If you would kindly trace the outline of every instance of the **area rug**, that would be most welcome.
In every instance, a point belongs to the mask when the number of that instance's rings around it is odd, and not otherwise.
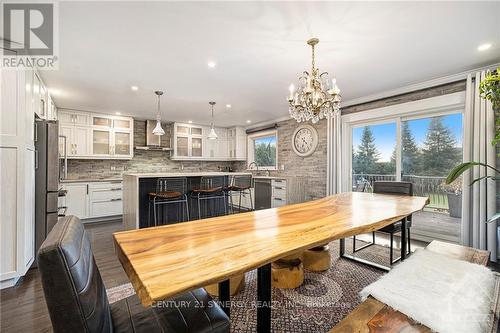
[[[272,289],[272,324],[273,332],[305,333],[310,332],[316,333],[327,332],[361,302],[359,293],[364,287],[377,280],[384,273],[379,270],[362,264],[339,258],[339,242],[335,241],[329,244],[332,257],[332,265],[328,271],[317,273],[305,271],[305,281],[301,287],[294,289]],[[237,333],[245,333],[256,332],[256,310],[255,306],[257,277],[256,270],[245,273],[245,279],[246,285],[244,290],[232,298],[231,319],[231,331]],[[387,265],[390,250],[386,247],[375,245],[356,253],[359,257],[382,264]],[[106,290],[111,303],[135,293],[130,283]],[[346,249],[350,249],[352,245],[351,240],[346,240]],[[357,246],[363,245],[363,241],[357,241]]]

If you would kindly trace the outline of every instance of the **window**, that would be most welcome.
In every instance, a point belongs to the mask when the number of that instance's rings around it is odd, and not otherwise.
[[[273,131],[269,131],[257,133],[249,136],[248,139],[248,165],[254,162],[257,164],[259,169],[266,170],[277,170],[277,131]]]

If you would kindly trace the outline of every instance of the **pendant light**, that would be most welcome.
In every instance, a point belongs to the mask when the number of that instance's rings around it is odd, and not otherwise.
[[[155,91],[155,93],[158,97],[157,112],[157,123],[155,127],[152,132],[155,135],[161,136],[165,134],[165,132],[161,126],[161,122],[160,105],[160,98],[163,94],[163,91]]]
[[[208,103],[211,105],[211,115],[212,119],[211,124],[211,129],[209,134],[207,137],[207,139],[212,140],[214,140],[218,138],[218,137],[214,129],[214,105],[217,103],[212,101]]]

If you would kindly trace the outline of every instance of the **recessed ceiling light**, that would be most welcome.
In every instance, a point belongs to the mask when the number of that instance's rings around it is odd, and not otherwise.
[[[231,108],[231,104],[226,104],[226,108]]]
[[[131,90],[135,91],[139,91],[137,90],[139,89],[138,86],[134,86],[136,85],[132,86],[131,85]]]
[[[251,120],[247,120],[246,123],[251,123]]]
[[[484,43],[486,44],[482,44],[476,49],[479,51],[483,51],[487,50],[491,48],[492,44],[488,43]]]
[[[121,112],[115,112],[116,115],[121,115]]]
[[[214,68],[216,67],[216,63],[213,61],[209,61],[207,64],[209,68]]]
[[[191,120],[189,120],[188,123],[191,124],[194,122]]]

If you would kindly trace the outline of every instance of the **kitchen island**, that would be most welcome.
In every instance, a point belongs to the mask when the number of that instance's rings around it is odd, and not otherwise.
[[[251,173],[245,172],[187,172],[185,173],[131,173],[123,175],[123,222],[126,230],[144,228],[152,226],[148,218],[148,193],[155,191],[157,179],[164,178],[187,177],[188,190],[195,184],[199,184],[199,180],[204,176],[221,176],[228,177],[236,175],[251,175]],[[177,222],[174,216],[173,223]],[[190,216],[195,217],[190,211]],[[171,212],[175,212],[172,208]]]

